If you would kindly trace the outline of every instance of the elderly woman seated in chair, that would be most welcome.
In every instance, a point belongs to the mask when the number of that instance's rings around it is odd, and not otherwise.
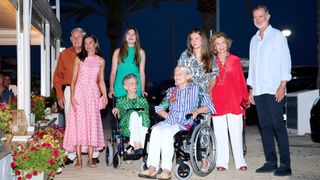
[[[174,152],[174,136],[177,132],[182,131],[189,130],[193,124],[193,120],[198,114],[208,112],[213,113],[215,112],[214,107],[208,95],[197,85],[192,82],[192,78],[190,70],[184,66],[176,66],[174,73],[175,87],[168,88],[166,95],[160,105],[155,107],[156,112],[162,117],[166,119],[165,120],[155,125],[152,129],[149,146],[149,150],[147,162],[148,169],[139,174],[139,177],[146,178],[171,179],[172,160]],[[161,163],[162,173],[156,176],[159,169],[160,156],[161,154]],[[193,118],[191,119],[186,119],[186,114],[192,113]],[[202,107],[198,107],[199,103],[203,105]],[[168,112],[165,111],[169,108]]]

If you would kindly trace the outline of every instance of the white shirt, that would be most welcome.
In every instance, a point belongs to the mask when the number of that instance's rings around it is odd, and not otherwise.
[[[264,94],[275,94],[282,80],[289,81],[291,78],[291,59],[286,37],[278,30],[273,28],[270,24],[265,31],[262,40],[259,34],[259,30],[252,38],[250,44],[249,67],[249,71],[248,75],[247,84],[252,87],[254,96]]]
[[[9,85],[9,88],[8,89],[13,92],[14,96],[17,96],[17,86],[15,85]]]

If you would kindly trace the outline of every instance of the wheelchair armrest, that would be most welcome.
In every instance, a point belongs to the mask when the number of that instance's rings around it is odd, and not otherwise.
[[[128,108],[130,109],[126,109],[126,111],[130,111],[131,110],[141,112],[141,111],[145,111],[145,109],[143,108]]]
[[[195,119],[204,119],[204,116],[201,112],[200,115],[199,113]],[[186,115],[186,119],[191,119],[193,115],[191,114],[193,113],[190,113]]]

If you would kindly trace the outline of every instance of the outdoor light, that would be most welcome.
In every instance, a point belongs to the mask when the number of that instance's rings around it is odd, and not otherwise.
[[[282,30],[282,34],[287,37],[289,37],[291,34],[291,30],[287,29],[283,29],[285,30]]]

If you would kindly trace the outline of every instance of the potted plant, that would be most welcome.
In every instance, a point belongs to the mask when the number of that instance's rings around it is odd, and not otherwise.
[[[39,120],[44,119],[45,115],[45,97],[41,96],[33,95],[31,98],[31,111],[35,116],[36,121]]]
[[[5,103],[0,103],[0,138],[4,137],[5,133],[9,132],[10,119],[9,106]]]
[[[9,103],[10,109],[11,110],[17,110],[17,97],[16,96],[12,96],[9,100],[8,105]]]
[[[12,161],[11,166],[13,170],[13,174],[17,176],[17,180],[21,180],[30,179],[35,176],[45,175],[50,176],[51,180],[56,174],[61,172],[62,170],[61,166],[63,166],[66,152],[62,147],[64,130],[60,129],[56,126],[52,127],[48,127],[44,129],[39,129],[39,131],[35,133],[33,140],[18,144],[12,146],[13,163]]]

